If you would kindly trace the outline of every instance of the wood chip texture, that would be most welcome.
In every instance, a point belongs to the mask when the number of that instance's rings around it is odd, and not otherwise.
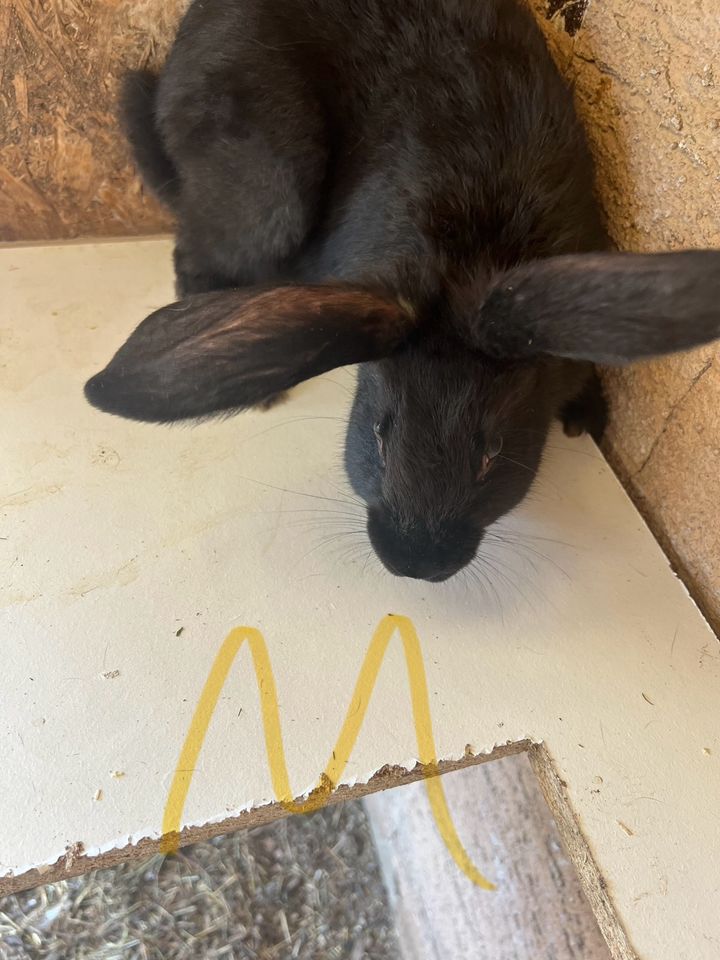
[[[187,0],[0,0],[0,241],[32,240],[155,233],[171,227],[169,216],[142,190],[116,122],[116,104],[119,78],[128,67],[153,66],[163,59]]]

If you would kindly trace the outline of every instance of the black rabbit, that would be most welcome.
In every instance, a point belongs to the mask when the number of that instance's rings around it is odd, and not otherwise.
[[[166,422],[257,406],[304,379],[345,364],[362,363],[345,446],[350,483],[368,505],[368,534],[385,567],[396,574],[440,582],[473,559],[486,527],[520,502],[532,484],[552,419],[560,416],[568,433],[602,433],[607,410],[591,363],[621,364],[698,345],[720,336],[720,252],[701,251],[651,255],[599,252],[608,246],[594,194],[592,161],[569,93],[528,10],[513,0],[194,0],[161,76],[131,73],[124,86],[124,122],[145,182],[176,214],[178,226],[175,258],[179,301],[150,315],[85,389],[89,401],[103,410],[139,420]]]

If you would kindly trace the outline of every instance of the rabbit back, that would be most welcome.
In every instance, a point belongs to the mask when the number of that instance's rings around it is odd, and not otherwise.
[[[379,281],[407,295],[433,294],[446,274],[479,275],[538,256],[597,248],[605,242],[594,198],[592,164],[571,100],[530,14],[515,0],[402,0],[286,0],[282,5],[260,0],[203,0],[190,6],[160,81],[155,115],[165,148],[180,176],[178,264],[187,291],[282,278],[310,282],[338,279],[355,282]]]

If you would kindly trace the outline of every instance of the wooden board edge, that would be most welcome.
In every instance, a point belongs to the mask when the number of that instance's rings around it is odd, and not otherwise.
[[[129,235],[65,238],[32,240],[0,241],[0,251],[7,251],[43,248],[122,245],[132,243],[159,242],[173,243],[175,233],[169,232],[153,232],[153,233]]]
[[[567,795],[567,785],[558,774],[553,760],[545,745],[541,743],[528,745],[528,755],[546,801],[555,820],[563,843],[579,877],[581,885],[614,960],[642,960],[634,949],[613,905],[607,883],[592,853]]]
[[[45,884],[64,881],[96,869],[112,868],[126,862],[148,858],[160,852],[161,839],[144,838],[137,842],[93,856],[86,855],[80,843],[68,848],[66,854],[51,865],[32,869],[21,874],[0,877],[0,898]],[[263,825],[290,815],[281,803],[269,803],[218,822],[185,828],[179,835],[179,846],[183,847],[236,831]],[[329,805],[360,798],[372,793],[405,785],[427,777],[426,767],[418,763],[411,770],[388,765],[377,771],[367,782],[349,786],[341,786],[330,794],[326,802]],[[524,740],[499,746],[489,753],[475,754],[467,747],[463,759],[455,761],[440,761],[436,766],[440,775],[528,751],[531,745],[530,741]]]

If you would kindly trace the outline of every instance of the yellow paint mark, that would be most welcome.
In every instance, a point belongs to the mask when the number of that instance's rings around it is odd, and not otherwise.
[[[274,792],[277,799],[288,812],[296,814],[312,812],[324,806],[340,780],[360,731],[373,690],[392,636],[397,630],[402,641],[409,682],[413,717],[420,761],[433,815],[444,843],[457,865],[472,882],[485,890],[494,890],[495,886],[479,872],[464,848],[453,823],[438,771],[437,753],[434,741],[426,676],[419,639],[410,618],[390,614],[381,620],[370,643],[339,735],[318,785],[304,802],[296,802],[290,784],[283,742],[275,680],[267,647],[260,631],[250,627],[236,627],[225,639],[210,670],[192,719],[176,768],[164,811],[161,852],[170,853],[177,851],[183,810],[199,755],[221,692],[236,656],[246,640],[250,648],[259,693],[266,749]]]

